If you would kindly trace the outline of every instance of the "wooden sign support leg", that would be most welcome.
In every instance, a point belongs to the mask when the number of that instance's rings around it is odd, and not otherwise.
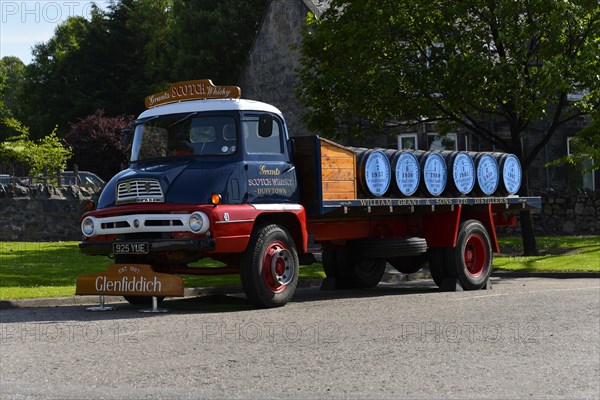
[[[97,306],[89,307],[85,309],[88,311],[111,311],[115,310],[115,308],[111,306],[105,306],[105,300],[104,295],[100,295],[99,298],[99,305]]]

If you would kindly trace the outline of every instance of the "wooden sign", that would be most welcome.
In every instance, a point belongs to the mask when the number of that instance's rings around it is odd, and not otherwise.
[[[183,280],[181,277],[174,275],[154,272],[150,265],[142,264],[113,264],[104,272],[82,275],[77,278],[76,289],[76,295],[106,295],[145,296],[183,296],[184,291]]]
[[[146,108],[152,108],[160,105],[187,100],[202,99],[237,99],[241,97],[241,89],[236,86],[215,86],[211,80],[194,80],[174,83],[165,91],[148,96],[145,100],[145,104]]]

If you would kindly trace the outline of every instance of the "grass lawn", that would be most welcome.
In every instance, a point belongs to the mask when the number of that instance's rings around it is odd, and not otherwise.
[[[494,257],[494,270],[501,270],[531,272],[553,271],[558,272],[577,271],[600,272],[600,236],[585,236],[581,237],[575,236],[555,236],[550,237],[538,237],[537,242],[540,256],[521,257],[522,252],[521,237],[499,238],[501,254]]]
[[[112,261],[106,257],[79,254],[77,242],[43,242],[39,243],[23,242],[0,242],[0,299],[11,299],[68,296],[74,295],[76,278],[82,274],[105,271]],[[184,275],[184,287],[208,287],[237,285],[241,284],[239,275],[203,276],[194,276]],[[300,270],[300,278],[321,278],[325,276],[319,263],[311,266],[303,266]],[[194,266],[203,266],[218,265],[218,263],[211,261],[194,264]]]
[[[74,295],[76,277],[82,274],[104,271],[111,262],[108,258],[87,256],[79,253],[76,242],[56,242],[40,243],[18,242],[0,242],[0,299],[32,298]],[[520,238],[512,238],[500,239],[502,253],[494,258],[494,268],[500,270],[523,271],[589,271],[600,272],[600,236],[587,236],[585,237],[539,237],[538,243],[541,255],[537,257],[521,257]],[[184,277],[185,287],[206,287],[240,285],[239,275],[210,276],[186,276]],[[320,264],[300,268],[300,278],[323,278],[324,274]],[[209,266],[206,261],[201,266]]]

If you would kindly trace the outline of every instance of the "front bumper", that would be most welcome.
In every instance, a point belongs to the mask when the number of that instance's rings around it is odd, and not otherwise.
[[[148,243],[149,254],[158,253],[181,251],[198,253],[199,252],[209,252],[215,250],[215,240],[211,238],[200,238],[198,239],[159,239],[137,240],[127,240],[126,243]],[[89,255],[109,255],[113,253],[113,245],[116,241],[85,241],[79,243],[80,252]]]

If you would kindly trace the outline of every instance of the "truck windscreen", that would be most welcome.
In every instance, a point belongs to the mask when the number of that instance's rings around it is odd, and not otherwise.
[[[234,117],[225,116],[199,116],[195,113],[170,115],[151,119],[136,126],[132,149],[131,161],[134,162],[152,159],[170,157],[181,157],[227,155],[235,153],[237,146],[237,130]]]

